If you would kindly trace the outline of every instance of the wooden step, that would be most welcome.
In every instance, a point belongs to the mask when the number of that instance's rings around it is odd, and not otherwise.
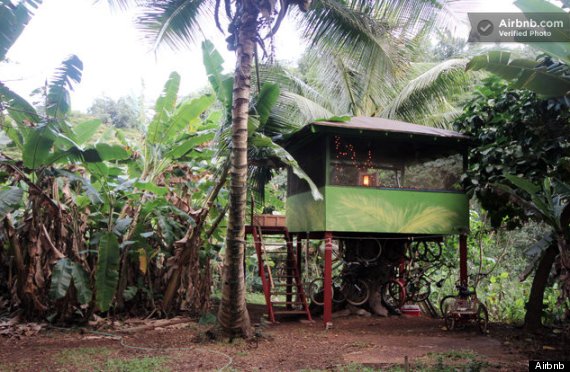
[[[285,283],[277,282],[279,283],[274,283],[274,286],[277,287],[285,287],[289,286],[296,287],[296,284],[294,283],[289,284]]]
[[[303,310],[274,310],[274,314],[277,315],[284,315],[291,314],[291,315],[295,314],[302,315],[300,314],[306,315],[306,312]]]
[[[298,260],[294,246],[291,241],[291,237],[285,227],[279,228],[270,228],[267,230],[262,227],[249,226],[249,230],[245,230],[247,234],[252,234],[258,259],[263,271],[260,274],[264,288],[266,300],[273,296],[280,296],[274,299],[283,301],[270,301],[266,304],[268,308],[268,316],[272,322],[276,322],[274,315],[306,315],[308,321],[312,319],[301,282],[301,279],[297,264]],[[272,261],[280,267],[270,268],[264,260]],[[272,293],[273,288],[277,291]]]
[[[272,301],[272,304],[277,305],[303,305],[302,301]]]

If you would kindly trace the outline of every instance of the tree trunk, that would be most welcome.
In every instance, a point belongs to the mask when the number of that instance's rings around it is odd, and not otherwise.
[[[539,329],[542,324],[541,320],[543,307],[544,292],[552,266],[558,253],[558,246],[554,243],[548,247],[539,263],[534,277],[527,305],[527,310],[525,316],[525,321],[524,328],[528,331],[535,331]]]
[[[257,22],[258,10],[253,0],[245,0],[242,4],[242,13],[239,19],[236,54],[237,58],[234,78],[232,116],[231,180],[230,187],[230,204],[225,252],[223,264],[222,285],[222,297],[218,313],[218,320],[220,325],[224,330],[232,335],[250,337],[252,332],[249,316],[246,306],[245,295],[245,288],[243,264],[245,247],[245,217],[247,197],[247,143],[248,133],[247,128],[249,101],[251,88],[251,70],[257,34]]]

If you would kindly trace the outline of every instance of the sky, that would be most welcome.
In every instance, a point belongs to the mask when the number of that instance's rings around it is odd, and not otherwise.
[[[182,77],[180,94],[185,95],[195,92],[207,85],[207,77],[203,66],[200,46],[174,51],[165,46],[154,52],[150,44],[135,27],[133,20],[135,15],[133,11],[125,12],[110,9],[104,0],[95,3],[91,0],[44,0],[26,29],[8,53],[9,63],[0,64],[0,80],[25,98],[32,90],[41,86],[67,56],[74,53],[84,62],[83,80],[76,87],[71,97],[73,110],[86,111],[95,98],[105,95],[115,99],[128,95],[139,96],[143,91],[146,101],[153,102],[158,97],[170,73],[176,70]],[[304,48],[291,24],[284,24],[276,41],[279,60],[295,60],[295,56],[301,54]],[[210,33],[212,40],[225,59],[225,71],[233,71],[235,56],[226,49],[225,38],[218,30],[213,28]]]
[[[105,95],[115,99],[128,95],[138,96],[143,93],[147,102],[154,102],[159,95],[171,71],[176,71],[182,75],[180,94],[185,95],[196,92],[208,84],[199,47],[174,51],[165,46],[155,52],[134,25],[134,12],[111,11],[105,0],[44,0],[33,19],[7,55],[10,62],[0,65],[0,80],[25,98],[32,90],[41,86],[59,64],[70,54],[75,54],[81,58],[84,64],[83,78],[71,96],[73,109],[85,112],[95,98]],[[303,52],[305,45],[301,42],[297,31],[292,23],[284,22],[276,37],[276,56],[278,60],[294,61]],[[479,1],[460,0],[461,8],[473,11],[517,11],[510,0]],[[232,71],[235,61],[233,54],[227,51],[223,36],[212,27],[212,40],[225,59],[225,71]]]

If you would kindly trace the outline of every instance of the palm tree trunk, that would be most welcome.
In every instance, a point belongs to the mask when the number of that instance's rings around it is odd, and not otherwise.
[[[249,337],[252,333],[249,315],[246,306],[244,272],[243,265],[245,246],[245,222],[247,195],[247,140],[248,136],[247,127],[249,102],[251,87],[251,70],[257,34],[257,17],[259,12],[253,0],[245,0],[242,4],[242,13],[239,19],[239,27],[236,54],[237,58],[234,76],[232,116],[231,182],[230,187],[230,204],[225,252],[223,264],[222,285],[222,297],[218,313],[218,320],[221,327],[231,335]]]

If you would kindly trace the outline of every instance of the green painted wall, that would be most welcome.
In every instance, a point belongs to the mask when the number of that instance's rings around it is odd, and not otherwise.
[[[319,231],[352,232],[402,233],[427,234],[455,234],[467,230],[468,226],[469,207],[466,195],[461,193],[411,191],[403,190],[390,190],[359,187],[342,187],[328,186],[320,190],[325,197],[325,201],[314,202],[309,192],[292,196],[287,199],[287,226],[291,232]]]
[[[287,197],[286,206],[286,224],[289,231],[292,232],[325,231],[325,200],[315,201],[310,192],[307,192]],[[325,197],[325,192],[324,187],[319,189],[321,193]]]

